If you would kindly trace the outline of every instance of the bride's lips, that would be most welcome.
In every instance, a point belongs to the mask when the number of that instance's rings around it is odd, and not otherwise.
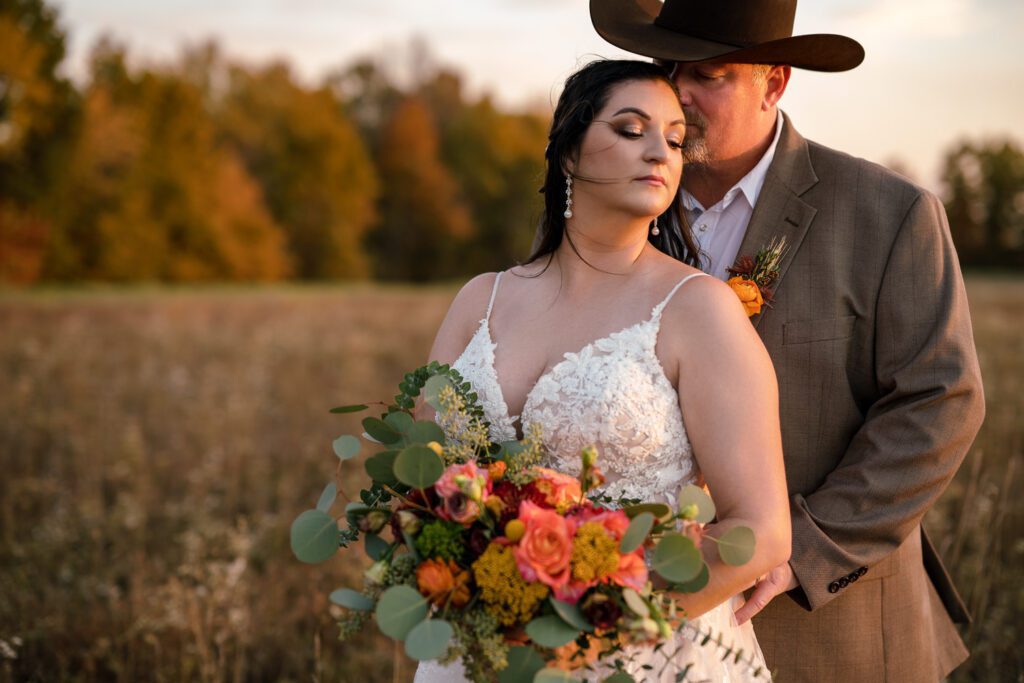
[[[647,183],[653,185],[668,186],[664,178],[660,176],[656,175],[649,175],[635,179],[638,181]]]

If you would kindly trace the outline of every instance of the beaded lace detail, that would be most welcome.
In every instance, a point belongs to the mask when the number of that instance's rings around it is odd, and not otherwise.
[[[697,478],[697,469],[679,407],[677,393],[666,376],[655,351],[663,310],[675,293],[686,281],[704,274],[693,274],[680,281],[652,311],[649,318],[589,343],[577,352],[565,353],[563,359],[541,376],[526,398],[521,421],[524,427],[539,423],[550,462],[545,464],[567,473],[578,472],[580,449],[593,443],[598,449],[600,467],[608,479],[601,491],[610,495],[673,503],[679,488]],[[491,440],[502,441],[516,439],[516,417],[510,416],[494,366],[496,343],[490,334],[489,321],[501,276],[496,277],[487,310],[470,342],[453,365],[474,387],[491,427]]]

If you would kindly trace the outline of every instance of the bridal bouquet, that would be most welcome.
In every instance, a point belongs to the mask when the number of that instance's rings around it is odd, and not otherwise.
[[[492,443],[476,396],[454,369],[434,363],[406,375],[398,395],[382,416],[363,419],[364,438],[384,448],[364,461],[372,484],[337,517],[330,515],[340,488],[328,483],[315,509],[304,512],[292,524],[291,543],[295,555],[304,562],[323,562],[360,539],[373,564],[365,571],[363,589],[339,588],[329,598],[346,610],[340,624],[343,638],[360,630],[373,614],[382,633],[403,644],[407,655],[418,660],[461,661],[470,680],[511,682],[570,680],[568,670],[601,664],[613,681],[634,680],[625,672],[629,645],[661,646],[688,626],[671,593],[701,590],[709,578],[700,550],[701,541],[716,541],[723,562],[744,564],[753,553],[754,537],[748,527],[735,528],[716,540],[701,531],[714,515],[713,505],[702,489],[691,485],[680,493],[678,512],[663,504],[608,498],[594,492],[604,482],[593,447],[581,451],[579,472],[571,474],[539,466],[544,454],[538,429],[531,430],[523,441]],[[359,455],[361,440],[348,434],[335,440],[334,451],[342,462]],[[410,412],[420,395],[437,411],[437,420],[415,420]],[[651,571],[662,577],[665,588],[653,589]],[[367,410],[367,405],[334,408],[339,413]],[[714,636],[691,629],[690,638],[706,641]]]

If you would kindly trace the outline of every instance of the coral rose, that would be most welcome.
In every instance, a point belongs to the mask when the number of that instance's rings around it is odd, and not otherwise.
[[[753,281],[740,276],[736,276],[727,280],[726,284],[728,284],[736,294],[740,300],[749,318],[750,317],[761,312],[764,301],[762,294],[757,284]]]
[[[539,581],[552,588],[559,588],[565,585],[570,577],[570,564],[574,526],[572,522],[555,511],[542,508],[529,501],[523,501],[520,506],[518,519],[525,525],[525,531],[522,538],[515,548],[515,557],[518,569],[526,581]]]
[[[535,488],[544,498],[545,503],[563,513],[574,505],[580,502],[583,496],[579,480],[575,478],[548,468],[535,467],[533,471],[537,478],[532,483]]]
[[[416,574],[418,590],[434,605],[441,606],[447,603],[456,608],[462,607],[469,602],[470,596],[469,583],[470,577],[468,571],[462,569],[451,560],[426,560],[417,567]]]

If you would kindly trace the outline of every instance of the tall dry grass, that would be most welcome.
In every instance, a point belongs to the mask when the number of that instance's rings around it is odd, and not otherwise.
[[[401,372],[423,361],[452,289],[359,288],[6,294],[0,301],[0,681],[311,681],[391,681],[392,646],[372,631],[340,645],[325,596],[339,585],[358,585],[360,565],[350,557],[312,568],[294,561],[288,547],[288,526],[297,512],[311,505],[333,466],[330,439],[356,428],[356,418],[328,415],[331,405],[389,395]],[[1022,477],[1021,379],[1024,359],[1024,280],[974,277],[969,284],[989,403],[989,417],[973,452],[949,491],[928,518],[975,613],[976,623],[968,634],[975,654],[956,680],[1010,680],[1021,675],[1019,615],[1024,602],[1024,544],[1019,537],[1024,498],[1016,493]],[[352,491],[364,482],[359,463],[346,465]],[[399,678],[409,679],[413,665],[403,659]]]

